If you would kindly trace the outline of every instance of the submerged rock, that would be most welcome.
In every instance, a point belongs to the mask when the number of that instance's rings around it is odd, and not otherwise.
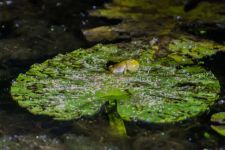
[[[170,55],[175,54],[179,57],[186,56],[192,60],[213,54],[217,51],[216,46],[207,49],[209,51],[200,51],[204,44],[198,43],[194,44],[195,46],[182,49],[180,47],[183,40],[171,40],[167,46],[167,55],[162,57],[158,57],[157,52],[159,47],[141,44],[138,46],[137,42],[129,43],[126,48],[126,44],[102,45],[97,45],[87,50],[81,49],[72,52],[65,55],[59,55],[40,64],[33,65],[30,70],[24,74],[20,74],[17,79],[12,85],[11,92],[13,99],[18,102],[21,107],[25,107],[31,112],[35,114],[52,116],[54,119],[63,120],[69,120],[87,116],[92,116],[99,112],[102,106],[107,103],[116,102],[116,110],[122,119],[128,121],[142,121],[150,123],[171,123],[180,121],[197,116],[207,110],[214,102],[218,97],[220,90],[220,86],[218,81],[210,71],[207,71],[202,67],[193,63],[180,63]],[[135,72],[127,72],[126,74],[116,75],[109,72],[107,66],[108,62],[120,62],[124,60],[135,59],[139,62],[139,69]],[[187,39],[186,42],[195,42]],[[204,48],[211,44],[209,43]]]

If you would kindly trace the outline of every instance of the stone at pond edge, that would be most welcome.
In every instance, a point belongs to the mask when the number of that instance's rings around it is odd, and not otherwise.
[[[117,110],[122,119],[129,121],[136,121],[136,120],[153,123],[170,123],[184,120],[188,118],[194,117],[207,110],[214,102],[217,98],[220,91],[219,83],[212,73],[207,71],[202,67],[193,65],[184,67],[177,67],[168,61],[166,65],[161,64],[161,59],[153,60],[149,55],[148,51],[154,51],[150,49],[138,49],[138,48],[126,50],[120,49],[115,45],[98,45],[86,50],[80,49],[64,55],[59,55],[52,59],[46,61],[41,64],[34,64],[31,69],[24,74],[20,74],[17,79],[12,85],[11,92],[13,99],[17,101],[21,107],[25,107],[31,112],[35,114],[52,116],[54,119],[65,120],[77,119],[86,116],[92,116],[99,112],[99,111],[104,104],[111,101],[117,101]],[[107,64],[109,61],[116,62],[136,58],[140,64],[140,69],[136,72],[119,75],[111,74],[107,69]]]

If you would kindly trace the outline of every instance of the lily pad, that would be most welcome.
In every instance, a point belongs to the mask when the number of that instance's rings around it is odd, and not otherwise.
[[[216,113],[211,116],[211,122],[225,125],[225,112],[218,112],[220,113]]]
[[[64,55],[59,55],[40,64],[35,64],[24,74],[20,74],[16,80],[12,85],[11,90],[12,97],[21,106],[26,108],[31,112],[35,114],[52,116],[54,119],[65,120],[77,119],[86,116],[92,116],[99,112],[102,106],[107,103],[116,102],[117,111],[119,116],[124,120],[131,121],[137,120],[152,123],[169,123],[181,121],[198,115],[209,109],[209,108],[218,97],[220,90],[219,82],[211,72],[206,70],[200,66],[192,65],[188,66],[174,66],[173,61],[169,61],[165,64],[163,63],[167,57],[163,58],[153,59],[152,55],[156,53],[151,49],[122,49],[115,45],[102,45],[100,44],[86,50],[80,49]],[[138,72],[129,72],[125,74],[113,74],[108,71],[107,66],[108,62],[119,62],[130,59],[136,59],[140,64]]]
[[[220,113],[216,113],[211,116],[211,122],[214,124],[210,126],[212,127],[211,128],[219,134],[223,136],[225,136],[225,112],[218,112]]]
[[[223,136],[225,136],[225,126],[223,125],[224,126],[220,126],[216,125],[218,126],[214,125],[211,125],[211,128],[219,134]]]

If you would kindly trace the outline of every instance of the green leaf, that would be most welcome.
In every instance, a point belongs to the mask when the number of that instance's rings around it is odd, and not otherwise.
[[[211,125],[211,127],[214,131],[223,136],[225,136],[225,112],[218,112],[220,113],[216,113],[211,116],[211,121],[213,125]]]
[[[223,136],[225,136],[225,126],[224,125],[222,126],[211,125],[211,128],[219,134]]]
[[[225,126],[225,112],[218,112],[220,113],[216,113],[211,116],[211,122],[217,123],[220,124],[224,124]]]
[[[97,45],[87,50],[80,49],[64,55],[59,55],[40,64],[33,65],[25,74],[20,74],[15,82],[12,84],[11,91],[13,98],[21,106],[26,108],[30,111],[35,114],[52,116],[54,119],[65,120],[77,119],[81,117],[94,115],[107,103],[111,103],[116,102],[116,112],[121,120],[132,121],[142,121],[152,123],[171,123],[185,120],[185,119],[194,117],[209,109],[217,98],[220,91],[220,86],[218,81],[212,73],[199,66],[194,64],[183,66],[177,64],[169,57],[158,58],[151,56],[155,54],[155,50],[149,49],[147,45],[142,45],[142,49],[130,44],[131,49],[121,49],[114,45]],[[137,72],[129,72],[125,74],[113,74],[108,71],[107,66],[108,62],[120,62],[129,59],[135,59],[141,64]],[[119,131],[123,132],[123,123],[117,120],[113,114],[109,115],[113,124],[117,126]]]

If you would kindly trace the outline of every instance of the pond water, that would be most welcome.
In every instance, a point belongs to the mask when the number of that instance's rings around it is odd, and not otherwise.
[[[170,124],[159,126],[135,123],[126,123],[128,132],[128,137],[120,137],[112,136],[108,130],[109,126],[107,119],[104,114],[100,114],[94,118],[74,121],[63,122],[55,121],[45,116],[36,116],[21,108],[14,102],[13,102],[9,92],[11,82],[16,78],[18,74],[26,71],[32,64],[41,62],[60,53],[65,53],[81,47],[89,47],[93,44],[86,42],[80,29],[105,24],[112,24],[116,22],[102,19],[91,18],[87,16],[87,10],[95,9],[102,6],[104,0],[84,0],[80,1],[66,0],[50,0],[46,1],[42,0],[0,0],[0,96],[0,149],[6,150],[11,149],[40,149],[46,150],[69,149],[73,150],[100,149],[110,150],[125,149],[191,149],[225,149],[224,138],[211,131],[209,118],[213,113],[225,110],[224,92],[225,78],[225,71],[220,68],[225,68],[225,54],[221,53],[209,58],[204,59],[206,63],[205,67],[213,72],[220,81],[222,88],[222,92],[221,97],[212,109],[204,114],[195,119],[186,121],[178,124]]]

